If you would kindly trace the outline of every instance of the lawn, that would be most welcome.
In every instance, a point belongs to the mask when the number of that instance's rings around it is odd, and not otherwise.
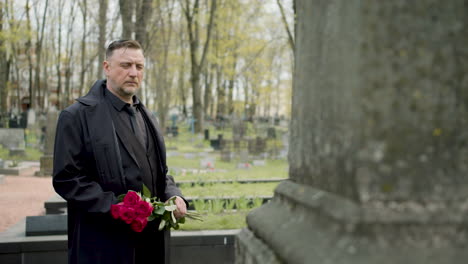
[[[235,196],[239,197],[244,196],[273,196],[273,192],[276,187],[279,183],[251,183],[247,184],[234,183],[230,184],[214,184],[196,185],[192,187],[187,185],[181,185],[181,190],[184,196],[191,197],[205,197],[209,196],[214,197],[230,197]]]
[[[236,166],[241,162],[232,162],[230,163],[221,161],[217,158],[214,163],[214,170],[200,170],[200,158],[194,159],[187,159],[182,156],[178,156],[176,157],[168,157],[167,162],[170,170],[170,174],[174,176],[177,181],[196,181],[219,180],[233,180],[256,179],[287,178],[288,176],[288,164],[286,160],[271,160],[273,159],[266,160],[266,166],[254,166],[249,162],[250,167],[247,169],[240,169]]]

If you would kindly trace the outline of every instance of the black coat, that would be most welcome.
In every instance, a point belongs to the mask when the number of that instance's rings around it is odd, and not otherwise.
[[[164,254],[168,257],[167,242],[168,232],[156,232],[157,223],[151,222],[142,233],[134,233],[124,221],[112,219],[109,212],[111,205],[117,203],[116,195],[128,192],[130,184],[132,190],[141,191],[142,185],[140,178],[132,178],[133,183],[127,179],[124,172],[128,170],[127,165],[134,171],[139,169],[137,161],[133,160],[132,146],[130,146],[119,137],[110,113],[108,105],[104,98],[105,81],[100,80],[95,83],[89,93],[61,112],[58,121],[55,141],[53,183],[56,192],[66,200],[68,205],[68,237],[69,263],[140,263],[138,257],[146,258],[150,257],[156,263],[164,263]],[[150,118],[150,124],[157,135],[153,135],[154,141],[158,143],[159,154],[162,171],[158,177],[166,177],[157,183],[166,182],[165,186],[157,186],[163,192],[158,192],[158,197],[164,201],[175,195],[181,196],[180,190],[176,187],[173,178],[167,174],[167,169],[164,142],[156,121],[143,106],[143,114]]]

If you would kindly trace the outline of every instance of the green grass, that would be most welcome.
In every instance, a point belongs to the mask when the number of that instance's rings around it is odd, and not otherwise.
[[[235,229],[240,229],[246,227],[246,217],[249,211],[239,211],[235,212],[225,212],[217,214],[212,213],[208,213],[202,214],[203,221],[200,221],[188,219],[187,218],[185,224],[180,225],[180,230],[188,231],[191,230],[212,230]]]
[[[191,197],[204,197],[208,196],[221,197],[236,196],[240,197],[243,196],[272,196],[275,188],[279,183],[254,183],[244,184],[235,183],[231,184],[206,184],[202,186],[198,185],[191,187],[183,184],[180,188],[184,196]]]
[[[176,181],[196,181],[219,180],[232,180],[253,179],[288,178],[288,164],[286,160],[267,160],[266,166],[253,166],[249,169],[236,169],[237,162],[228,163],[217,160],[215,162],[215,171],[201,174],[200,173],[196,174],[189,171],[184,173],[174,173],[173,175]],[[199,168],[199,159],[185,159],[182,157],[169,157],[167,161],[170,169],[172,167],[178,168],[195,169]],[[226,170],[224,171],[217,171],[219,170]]]
[[[0,159],[6,160],[25,161],[39,161],[40,157],[44,154],[42,152],[34,148],[28,147],[25,150],[25,156],[10,156],[9,154],[9,150],[0,146]]]

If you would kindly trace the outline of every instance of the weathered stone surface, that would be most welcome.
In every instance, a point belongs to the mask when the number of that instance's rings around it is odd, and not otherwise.
[[[18,128],[0,128],[0,145],[7,149],[12,148],[25,148],[24,131],[24,129]]]
[[[47,113],[46,122],[47,126],[46,127],[45,147],[44,152],[45,155],[53,155],[55,138],[57,123],[59,113],[60,112],[51,110]]]
[[[52,110],[47,113],[45,137],[45,141],[44,154],[40,159],[40,170],[35,173],[36,176],[51,176],[53,172],[53,154],[55,141],[56,129],[59,112]]]
[[[358,0],[342,1],[297,0],[296,55],[289,151],[290,179],[279,185],[271,202],[252,212],[247,219],[248,229],[256,243],[239,236],[237,258],[252,263],[264,263],[262,255],[277,256],[275,261],[290,263],[465,263],[468,256],[468,220],[466,214],[468,207],[468,144],[468,93],[467,86],[468,56],[468,16],[465,1],[457,0],[446,2],[427,0],[414,2]],[[263,252],[266,248],[272,252],[256,256],[255,251]],[[246,250],[246,245],[252,245],[253,249]]]
[[[53,215],[31,216],[26,216],[26,225],[25,232],[26,236],[40,236],[59,235],[63,235],[67,234],[67,215],[63,214],[64,215]]]

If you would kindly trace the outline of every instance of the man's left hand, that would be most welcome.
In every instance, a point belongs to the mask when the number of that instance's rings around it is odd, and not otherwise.
[[[184,200],[181,197],[177,196],[176,195],[175,203],[177,207],[177,208],[174,212],[174,216],[177,218],[181,218],[185,216],[187,212],[186,204]]]

